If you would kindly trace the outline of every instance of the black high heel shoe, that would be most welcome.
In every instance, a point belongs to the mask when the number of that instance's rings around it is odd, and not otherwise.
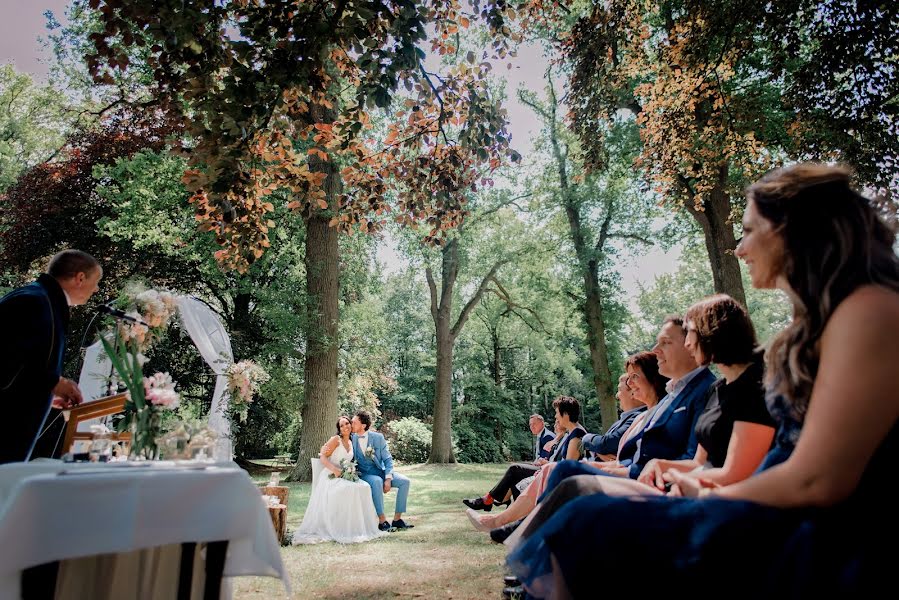
[[[510,586],[503,588],[502,593],[504,599],[517,600],[525,600],[527,597],[526,593],[521,585],[515,586]]]

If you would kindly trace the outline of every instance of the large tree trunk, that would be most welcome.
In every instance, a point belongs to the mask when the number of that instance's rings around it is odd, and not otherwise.
[[[725,190],[725,183],[727,175],[727,167],[722,167],[717,184],[710,194],[708,200],[704,202],[702,211],[697,210],[689,200],[686,207],[700,225],[703,231],[713,277],[715,292],[729,295],[746,307],[745,293],[738,260],[734,253],[736,243],[731,216],[731,201]]]
[[[439,298],[430,271],[426,271],[431,295],[431,310],[435,325],[437,357],[431,452],[428,463],[454,463],[455,459],[452,448],[451,422],[452,394],[453,350],[455,338],[451,324],[453,291],[459,268],[458,239],[450,239],[442,250],[441,273],[441,290]]]
[[[435,395],[433,413],[432,445],[428,463],[456,463],[453,452],[451,430],[452,386],[453,354],[454,339],[450,331],[450,313],[449,308],[444,312],[442,306],[436,325],[437,362],[436,368]]]
[[[297,481],[308,481],[311,477],[311,458],[317,457],[320,449],[332,433],[337,416],[338,303],[338,233],[336,229],[328,226],[328,216],[314,216],[308,220],[305,261],[308,293],[308,330],[304,372],[304,402],[301,410],[302,428],[298,461],[289,479]]]
[[[304,370],[304,401],[301,411],[302,427],[298,461],[288,479],[296,481],[311,481],[311,458],[317,457],[320,449],[332,433],[337,417],[338,380],[339,266],[338,229],[329,226],[330,216],[328,212],[316,210],[307,220],[307,231],[305,247],[305,261],[307,289],[307,339]],[[323,188],[330,210],[336,211],[342,184],[337,168],[333,163],[310,157],[313,171],[327,173]],[[313,116],[320,122],[333,121],[333,115],[326,114],[322,107],[313,105]]]
[[[559,124],[556,114],[558,104],[555,92],[550,79],[548,114],[537,106],[531,105],[544,119],[548,127],[553,155],[556,163],[562,202],[569,225],[570,236],[575,249],[581,276],[584,280],[585,302],[581,309],[585,321],[593,375],[593,382],[600,409],[601,425],[603,432],[618,419],[617,404],[611,382],[611,375],[608,360],[608,351],[606,346],[601,294],[598,275],[599,259],[602,255],[611,217],[608,205],[604,223],[594,246],[588,242],[578,200],[569,180],[567,169],[567,149],[563,152],[559,137]]]
[[[617,404],[614,394],[606,344],[603,314],[596,261],[592,260],[588,264],[583,274],[585,283],[586,301],[584,308],[587,325],[590,354],[593,373],[593,382],[599,401],[602,432],[606,431],[618,418]]]
[[[618,419],[617,404],[611,382],[611,374],[608,361],[608,351],[606,346],[601,293],[598,275],[598,260],[596,255],[602,251],[611,217],[608,213],[597,241],[597,250],[588,246],[584,234],[579,206],[569,199],[565,200],[565,210],[569,225],[570,233],[577,257],[579,267],[584,283],[585,301],[581,309],[585,319],[593,376],[594,387],[599,404],[602,431],[606,430]],[[562,187],[567,191],[567,183]]]
[[[482,280],[475,293],[463,307],[455,323],[451,326],[453,291],[459,270],[458,238],[454,238],[448,241],[442,252],[441,277],[441,288],[439,294],[430,266],[425,270],[430,296],[430,309],[435,325],[437,352],[437,367],[433,413],[432,445],[428,463],[456,463],[452,448],[451,426],[453,354],[454,341],[458,336],[474,309],[480,301],[488,284],[495,276],[499,268],[509,260],[505,259],[496,262]]]

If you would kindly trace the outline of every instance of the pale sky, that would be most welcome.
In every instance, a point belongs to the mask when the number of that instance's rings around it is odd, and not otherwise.
[[[46,36],[44,12],[51,10],[58,21],[63,22],[67,0],[0,0],[0,63],[13,63],[17,70],[30,73],[38,80],[45,81],[47,76],[47,62],[52,56],[39,45],[38,38]],[[518,102],[516,90],[522,85],[542,95],[545,84],[544,75],[549,62],[540,47],[532,45],[521,47],[516,57],[495,66],[494,73],[507,79],[507,106],[514,149],[526,157],[533,149],[532,141],[539,132],[539,124],[530,109]],[[681,249],[678,247],[667,253],[652,248],[645,256],[624,257],[626,266],[622,273],[622,284],[633,308],[634,298],[639,291],[639,284],[648,285],[657,275],[675,270]],[[385,239],[379,248],[378,257],[387,272],[394,272],[402,268],[404,261],[397,253],[389,239]],[[512,69],[505,68],[506,62],[511,62]]]
[[[64,22],[64,11],[68,4],[68,0],[0,0],[0,62],[13,64],[17,70],[30,73],[37,79],[44,81],[47,75],[47,64],[40,59],[49,59],[51,55],[42,51],[37,37],[46,37],[47,32],[45,28],[46,20],[43,14],[50,9],[58,21]]]

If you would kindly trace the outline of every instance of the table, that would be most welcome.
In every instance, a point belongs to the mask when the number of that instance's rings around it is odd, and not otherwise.
[[[167,461],[78,464],[50,461],[0,465],[0,600],[20,597],[23,572],[39,565],[98,555],[120,554],[175,545],[205,544],[207,564],[215,559],[216,551],[225,555],[220,569],[224,578],[251,575],[279,577],[290,594],[289,581],[266,507],[261,501],[259,490],[246,473],[234,463],[178,463]],[[225,578],[225,597],[230,589]]]

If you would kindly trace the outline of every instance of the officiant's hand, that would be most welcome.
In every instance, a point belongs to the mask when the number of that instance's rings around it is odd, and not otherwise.
[[[83,397],[76,383],[72,380],[60,377],[59,381],[52,391],[54,397],[52,404],[54,408],[67,409],[80,404],[83,402]]]
[[[384,493],[388,493],[391,489],[391,484],[392,480],[390,479],[385,479],[383,489]]]

